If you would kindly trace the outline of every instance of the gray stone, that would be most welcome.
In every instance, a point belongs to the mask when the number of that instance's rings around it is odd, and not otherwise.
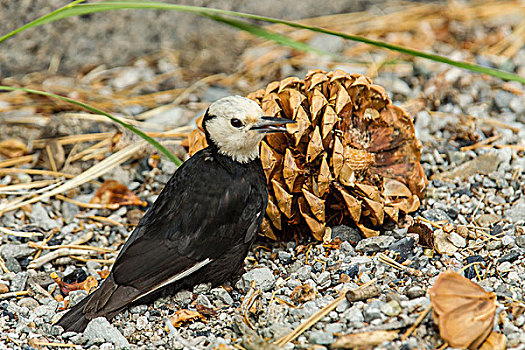
[[[375,319],[379,319],[383,317],[380,308],[373,306],[368,306],[363,310],[363,314],[364,320],[368,323],[369,323]]]
[[[126,339],[115,327],[111,325],[107,319],[103,317],[99,317],[94,319],[90,321],[85,330],[82,334],[90,341],[95,342],[96,339],[102,338],[104,341],[109,342],[114,344],[116,348],[120,349],[125,348],[129,348],[130,346],[129,342]]]
[[[210,291],[210,293],[214,296],[221,302],[226,305],[231,305],[233,304],[233,300],[229,293],[223,288],[219,287],[220,288],[215,288]]]
[[[199,294],[197,297],[197,304],[199,304],[207,307],[210,308],[212,307],[212,305],[210,301],[207,296],[203,295],[204,294]]]
[[[275,282],[275,278],[271,270],[266,267],[261,268],[257,268],[250,271],[242,275],[240,282],[243,290],[247,291],[250,287],[251,282],[254,281],[256,288],[260,288],[264,291],[269,291],[272,287]]]
[[[325,330],[326,332],[331,333],[340,333],[345,329],[345,325],[342,323],[338,322],[336,323],[331,323],[327,325],[326,324]]]
[[[321,272],[317,277],[314,277],[314,281],[320,286],[324,287],[325,284],[330,281],[330,273],[327,271],[323,271],[325,272]]]
[[[421,286],[415,285],[416,286],[412,286],[406,291],[406,295],[411,299],[420,298],[418,297],[424,296],[426,292],[425,291]]]
[[[292,254],[288,252],[280,250],[279,252],[278,250],[278,256],[279,260],[285,264],[287,264],[291,261],[292,257]]]
[[[71,307],[74,306],[84,299],[88,294],[87,291],[83,290],[75,290],[70,292],[69,293],[69,302]]]
[[[20,306],[25,307],[26,307],[30,310],[34,310],[35,308],[39,306],[39,305],[38,301],[33,298],[29,297],[26,297],[19,300],[17,304]]]
[[[448,236],[448,240],[454,245],[459,248],[465,247],[466,246],[466,242],[465,238],[464,238],[457,233],[455,232],[450,232]]]
[[[434,232],[434,247],[439,254],[452,255],[457,252],[459,248],[451,243],[448,239],[448,234],[446,234],[443,230],[439,229]]]
[[[178,292],[174,295],[173,300],[180,306],[184,308],[188,306],[191,303],[193,294],[191,291],[185,290],[183,290]]]
[[[377,236],[375,237],[371,237],[361,240],[357,245],[355,249],[357,251],[367,253],[377,252],[386,250],[395,240],[395,238],[391,236]]]
[[[392,300],[382,305],[380,309],[385,315],[392,317],[397,316],[401,313],[402,309],[399,303],[396,300]]]
[[[363,239],[363,237],[358,229],[356,228],[344,225],[339,225],[332,228],[332,232],[331,235],[332,239],[338,238],[342,241],[352,242],[356,243]]]
[[[525,197],[521,197],[510,209],[506,211],[506,215],[508,219],[515,223],[525,221]]]
[[[69,224],[70,223],[74,220],[75,216],[80,213],[80,211],[79,207],[75,204],[69,202],[63,201],[61,207],[62,216],[64,219],[65,223]]]
[[[196,285],[193,289],[193,293],[197,294],[202,293],[206,293],[211,290],[211,284],[209,283],[203,283]]]
[[[149,324],[147,317],[144,315],[142,315],[138,317],[136,323],[136,329],[139,330],[143,330],[147,328]]]
[[[28,278],[28,273],[26,272],[20,272],[15,275],[11,281],[10,287],[10,291],[13,292],[21,291],[25,290],[26,285]]]
[[[515,242],[518,247],[525,248],[525,235],[520,235],[515,238]]]
[[[2,245],[0,253],[4,259],[13,258],[17,259],[19,258],[26,257],[32,254],[35,250],[34,248],[31,248],[27,246],[27,244],[14,244],[9,243],[9,244]]]
[[[432,208],[426,210],[421,213],[421,216],[431,221],[452,221],[450,217],[443,210],[439,209]]]
[[[333,343],[334,342],[334,338],[332,333],[325,332],[321,331],[314,331],[310,333],[309,338],[309,343],[313,344],[328,345]]]
[[[496,250],[497,250],[501,249],[503,245],[501,241],[502,240],[492,240],[487,243],[487,250],[491,251]]]
[[[55,221],[50,218],[47,211],[41,203],[37,203],[32,206],[32,211],[30,215],[30,219],[32,223],[36,224],[36,225],[44,230],[48,231],[58,227],[60,225]]]
[[[303,282],[304,282],[310,278],[311,276],[312,269],[310,265],[305,265],[300,268],[296,272],[299,279]]]
[[[502,160],[501,155],[497,152],[489,152],[473,159],[458,166],[453,168],[453,170],[438,173],[433,176],[433,179],[455,179],[453,178],[466,179],[472,175],[481,174],[488,174],[496,170],[497,170],[498,166]],[[423,215],[423,217],[428,218]]]

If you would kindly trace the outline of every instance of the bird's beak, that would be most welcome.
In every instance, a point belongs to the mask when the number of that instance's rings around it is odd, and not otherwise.
[[[271,133],[286,132],[287,130],[285,124],[295,123],[295,121],[287,119],[267,116],[263,116],[260,121],[252,126],[249,130],[255,130],[261,133]]]

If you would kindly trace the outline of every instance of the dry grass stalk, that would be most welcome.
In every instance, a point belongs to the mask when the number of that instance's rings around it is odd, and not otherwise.
[[[15,231],[5,227],[0,227],[0,232],[10,235],[18,237],[29,238],[42,236],[42,233],[38,232],[31,232]]]
[[[32,248],[46,250],[52,250],[65,248],[85,250],[95,251],[105,253],[113,253],[117,252],[115,249],[99,247],[82,245],[73,244],[65,245],[56,245],[50,246],[38,244],[34,242],[28,242],[28,246]]]
[[[29,189],[39,188],[51,185],[51,184],[55,184],[58,182],[55,180],[38,180],[40,181],[35,181],[27,183],[22,183],[11,185],[0,187],[0,194],[16,194],[18,193],[14,191],[28,190]]]
[[[283,346],[287,343],[292,341],[305,331],[312,326],[329,313],[337,307],[346,297],[347,290],[342,290],[337,298],[329,304],[311,316],[306,320],[297,328],[288,334],[274,342],[274,344],[279,346]],[[362,289],[372,285],[377,281],[374,279],[369,282],[353,290]]]
[[[97,262],[101,264],[113,264],[115,261],[115,259],[101,259],[89,258],[85,258],[78,256],[70,256],[70,258],[80,261],[85,263],[89,261]]]
[[[2,257],[0,255],[0,267],[4,273],[8,273],[10,272],[9,269],[8,269],[6,264]]]
[[[124,148],[105,159],[79,175],[52,190],[30,199],[16,203],[12,203],[8,202],[0,207],[0,213],[15,210],[25,205],[34,203],[46,198],[48,198],[60,194],[77,187],[84,183],[94,179],[109,171],[135,155],[140,150],[147,144],[145,140],[131,145]]]
[[[86,203],[71,199],[62,195],[55,195],[55,198],[74,204],[80,207],[80,208],[95,209],[109,209],[114,210],[119,208],[119,207],[118,203],[108,204],[102,204]]]
[[[9,298],[22,296],[29,295],[29,291],[26,290],[24,291],[10,292],[2,294],[0,294],[0,299],[4,299]]]
[[[460,149],[462,152],[471,150],[483,147],[502,138],[503,135],[501,134],[497,134],[493,136],[474,144],[468,146],[462,147]]]
[[[0,162],[0,168],[4,168],[16,165],[19,165],[32,162],[36,156],[32,155],[26,155],[20,157],[8,159],[1,161]]]
[[[421,276],[423,273],[420,271],[416,269],[405,266],[399,263],[386,255],[382,253],[378,253],[378,259],[379,261],[399,270],[405,271],[417,276]]]
[[[402,341],[406,340],[415,330],[423,320],[428,313],[429,313],[432,308],[432,305],[428,305],[420,314],[414,323],[404,334],[400,339]]]

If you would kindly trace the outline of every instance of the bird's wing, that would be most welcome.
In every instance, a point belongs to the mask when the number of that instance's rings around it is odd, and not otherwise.
[[[141,291],[148,291],[168,281],[183,277],[219,257],[231,247],[245,242],[247,236],[253,236],[258,228],[262,215],[264,200],[257,198],[253,201],[248,200],[258,193],[243,176],[233,181],[232,176],[228,171],[212,162],[206,162],[196,155],[183,165],[170,180],[154,204],[140,222],[122,249],[111,271],[116,284],[129,286]]]

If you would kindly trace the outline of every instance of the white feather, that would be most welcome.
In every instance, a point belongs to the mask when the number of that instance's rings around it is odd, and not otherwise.
[[[159,284],[149,291],[136,297],[133,301],[133,302],[156,291],[165,286],[183,278],[202,268],[203,267],[213,261],[213,260],[208,258],[204,260],[200,262],[199,262],[186,270],[170,278]]]

